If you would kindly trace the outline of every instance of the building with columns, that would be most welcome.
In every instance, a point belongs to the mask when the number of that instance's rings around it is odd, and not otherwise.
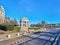
[[[0,6],[0,24],[4,23],[5,19],[5,12],[3,6]]]
[[[30,26],[29,20],[25,17],[20,20],[20,25],[21,31],[27,31]]]

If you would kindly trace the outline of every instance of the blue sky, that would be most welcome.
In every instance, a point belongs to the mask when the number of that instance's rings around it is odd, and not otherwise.
[[[38,23],[42,21],[43,20],[44,20],[48,23],[50,23],[51,20],[51,23],[60,23],[60,0],[0,0],[0,5],[2,5],[4,7],[5,11],[5,15],[6,17],[10,17],[12,19],[17,18],[15,19],[19,22],[21,18],[26,17],[30,20],[30,23]]]

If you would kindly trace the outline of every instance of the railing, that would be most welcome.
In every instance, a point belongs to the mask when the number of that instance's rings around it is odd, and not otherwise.
[[[59,45],[59,41],[60,33],[58,33],[55,38],[52,44],[50,45]]]

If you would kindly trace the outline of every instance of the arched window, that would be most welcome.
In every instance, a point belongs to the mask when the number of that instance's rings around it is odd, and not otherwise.
[[[26,21],[23,21],[23,26],[27,27],[26,26]]]

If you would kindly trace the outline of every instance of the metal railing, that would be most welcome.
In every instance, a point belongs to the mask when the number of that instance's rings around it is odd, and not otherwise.
[[[55,38],[52,44],[50,45],[59,45],[59,41],[60,33],[58,33]]]

